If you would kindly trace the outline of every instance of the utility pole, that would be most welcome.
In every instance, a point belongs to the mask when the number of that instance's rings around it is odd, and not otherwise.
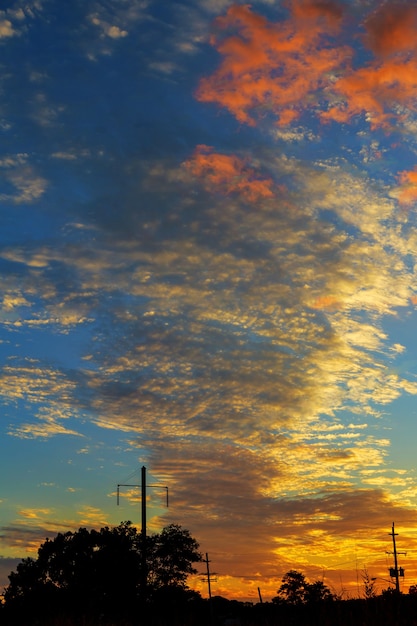
[[[216,574],[211,572],[210,571],[208,553],[206,553],[206,558],[202,560],[206,565],[206,575],[205,573],[206,578],[205,579],[207,583],[208,587],[209,602],[210,610],[210,614],[211,624],[215,623],[214,622],[214,618],[212,598],[211,591],[211,581],[213,580],[217,580],[212,576]]]
[[[392,537],[393,545],[394,568],[390,568],[390,576],[395,578],[395,589],[397,594],[401,593],[400,592],[399,577],[404,575],[404,569],[398,566],[398,560],[397,555],[399,554],[397,551],[395,538],[399,534],[394,532],[394,523],[393,521],[391,533],[388,534]],[[403,552],[402,554],[407,554]]]
[[[147,487],[151,488],[158,487],[166,490],[166,507],[169,503],[168,498],[168,487],[159,484],[147,485],[146,482],[146,467],[142,465],[141,472],[141,484],[117,484],[117,505],[119,505],[120,487],[132,487],[141,489],[141,535],[142,551],[141,558],[142,562],[141,567],[141,586],[143,598],[146,599],[147,574],[147,552],[146,548],[147,532],[146,526],[147,522],[146,499]]]
[[[208,553],[206,553],[206,557],[204,561],[206,564],[206,574],[207,578],[208,590],[209,600],[211,601],[212,596],[211,595],[211,575],[209,565],[210,562],[208,558]]]

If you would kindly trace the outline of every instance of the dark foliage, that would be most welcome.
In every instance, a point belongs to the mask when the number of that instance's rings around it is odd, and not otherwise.
[[[185,588],[188,575],[197,573],[197,570],[193,567],[193,563],[201,561],[201,556],[198,551],[199,545],[188,531],[175,524],[171,524],[163,529],[160,534],[156,534],[149,538],[147,549],[148,571],[148,585],[154,591],[167,587],[173,587]]]
[[[310,604],[308,605],[334,600],[334,596],[329,589],[323,582],[318,580],[311,583],[308,582],[303,574],[295,570],[291,570],[283,576],[281,585],[278,590],[278,595],[272,601],[277,604],[284,603],[293,605]]]
[[[188,575],[195,572],[193,563],[201,560],[198,543],[189,532],[177,525],[169,525],[159,533],[146,538],[146,586],[144,580],[143,540],[141,536],[130,522],[124,522],[113,528],[104,527],[99,531],[82,528],[75,532],[60,533],[52,540],[47,539],[39,548],[37,559],[28,558],[23,560],[9,576],[10,583],[4,593],[4,613],[10,623],[23,624],[36,623],[42,616],[42,620],[72,617],[79,620],[92,619],[128,619],[140,610],[145,614],[150,602],[157,598],[166,606],[176,606],[189,600],[191,592],[186,585]]]
[[[140,585],[141,549],[140,536],[128,522],[113,529],[106,528],[96,533],[81,529],[76,533],[68,533],[42,545],[37,559],[25,559],[10,576],[11,582],[6,594],[6,605],[0,608],[0,626],[359,626],[417,626],[417,593],[399,594],[394,591],[377,596],[343,600],[334,596],[321,581],[309,583],[301,572],[290,570],[282,579],[277,598],[272,602],[250,604],[215,596],[210,602],[186,586],[186,571],[192,572],[194,559],[199,558],[198,545],[188,532],[175,525],[150,538],[147,547],[149,573],[148,588],[149,594],[146,603],[138,592]],[[75,598],[77,594],[90,601],[82,607]],[[135,577],[130,587],[124,587],[128,575]],[[120,548],[124,553],[120,562],[118,554]],[[90,574],[95,579],[89,579],[83,566]],[[109,564],[116,569],[109,571]],[[134,600],[128,597],[132,592]]]

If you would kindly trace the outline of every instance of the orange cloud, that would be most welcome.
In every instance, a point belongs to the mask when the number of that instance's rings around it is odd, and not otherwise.
[[[367,33],[366,42],[373,52],[382,55],[387,55],[406,52],[415,51],[417,47],[417,7],[409,3],[390,2],[379,7],[375,13],[365,22],[365,26]]]
[[[410,171],[404,171],[399,174],[399,180],[401,185],[400,190],[398,197],[398,201],[402,204],[408,205],[417,202],[417,166],[414,170]]]
[[[380,8],[364,22],[366,33],[363,40],[373,53],[381,57],[355,70],[349,65],[354,52],[351,46],[335,45],[331,38],[338,34],[342,23],[342,11],[338,5],[329,1],[295,0],[290,4],[290,18],[276,23],[252,12],[248,5],[232,5],[224,16],[214,21],[218,31],[211,41],[222,57],[222,62],[215,73],[201,80],[196,95],[198,101],[215,103],[227,109],[239,122],[251,125],[268,110],[276,117],[279,125],[284,126],[294,121],[308,107],[318,107],[320,100],[330,102],[329,110],[318,112],[322,121],[348,122],[355,115],[366,115],[372,127],[390,128],[394,116],[398,121],[397,105],[401,105],[413,111],[417,110],[417,59],[414,53],[417,48],[417,8],[403,3],[389,3]]]
[[[295,17],[300,19],[321,19],[329,24],[338,26],[343,14],[341,6],[330,0],[299,0],[298,2],[294,2],[292,8],[292,12]]]
[[[192,158],[184,163],[185,166],[193,175],[203,179],[206,187],[220,192],[226,194],[235,193],[239,193],[247,200],[251,202],[264,198],[273,197],[274,193],[272,189],[274,184],[272,179],[268,178],[259,178],[255,170],[247,166],[245,161],[234,155],[230,156],[213,152],[211,147],[203,145],[198,145]]]
[[[339,300],[333,296],[322,296],[317,298],[310,304],[311,308],[318,309],[336,310],[341,308],[341,304]]]
[[[364,41],[374,54],[383,57],[381,61],[374,62],[336,81],[333,87],[334,92],[343,98],[344,102],[341,106],[333,107],[321,116],[323,120],[330,119],[340,122],[347,122],[353,115],[368,113],[372,128],[381,127],[389,128],[392,118],[398,115],[388,110],[398,103],[416,111],[417,83],[415,78],[417,71],[417,64],[414,53],[417,48],[417,7],[403,2],[388,2],[376,10],[365,22],[366,35]]]
[[[275,24],[253,13],[248,5],[232,5],[224,16],[215,20],[219,34],[227,33],[224,37],[213,37],[212,42],[224,59],[214,75],[202,80],[196,93],[197,99],[203,102],[214,102],[228,109],[240,122],[254,125],[253,110],[258,115],[269,108],[277,116],[279,124],[284,125],[297,118],[313,93],[328,85],[329,76],[336,74],[351,56],[351,49],[346,47],[333,48],[324,46],[325,38],[338,32],[341,19],[341,9],[334,3],[325,1],[299,0],[292,3],[290,19]]]
[[[389,59],[379,64],[374,64],[365,68],[361,68],[347,76],[340,78],[333,86],[333,91],[342,97],[344,103],[339,106],[333,107],[319,116],[324,120],[333,120],[339,122],[346,122],[355,115],[367,112],[372,128],[381,127],[389,128],[391,120],[394,116],[398,119],[398,114],[388,110],[396,104],[402,104],[413,110],[416,110],[417,86],[416,76],[417,70],[417,60],[400,58],[398,59]]]

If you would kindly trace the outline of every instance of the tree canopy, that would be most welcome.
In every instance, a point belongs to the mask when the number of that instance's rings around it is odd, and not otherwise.
[[[186,588],[186,581],[188,576],[192,574],[196,574],[197,570],[193,567],[193,563],[201,561],[202,557],[198,550],[199,545],[187,529],[183,529],[178,525],[172,524],[162,529],[161,533],[150,536],[147,548],[148,574],[148,584],[153,590],[169,586],[174,586]]]
[[[290,570],[282,577],[282,583],[277,592],[278,596],[273,599],[274,603],[285,602],[295,605],[320,602],[326,600],[332,600],[334,597],[329,588],[323,582],[318,580],[311,583],[308,582],[303,574],[295,570]]]
[[[106,527],[99,530],[81,528],[75,532],[59,533],[53,540],[47,539],[39,548],[37,558],[25,558],[9,576],[9,584],[4,593],[5,606],[29,606],[36,612],[37,607],[48,605],[51,610],[61,607],[67,609],[75,607],[84,613],[127,611],[137,602],[141,592],[144,600],[143,579],[143,541],[141,535],[129,521],[112,528]],[[187,576],[196,572],[192,564],[202,560],[198,542],[192,537],[189,531],[171,523],[160,532],[146,538],[146,599],[150,598],[161,590],[168,587],[182,592],[187,592]]]

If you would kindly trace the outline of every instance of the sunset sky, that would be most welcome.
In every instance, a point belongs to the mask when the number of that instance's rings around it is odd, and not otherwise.
[[[406,570],[402,590],[417,582],[417,420],[417,1],[347,0],[268,0],[234,4],[226,0],[4,0],[0,12],[0,157],[1,371],[0,586],[22,558],[35,555],[40,543],[58,532],[115,524],[128,519],[140,527],[140,489],[124,487],[117,507],[116,483],[140,484],[140,466],[147,466],[148,482],[169,487],[170,507],[164,508],[164,489],[148,490],[148,528],[153,532],[172,522],[190,530],[218,575],[212,593],[257,602],[258,590],[270,601],[288,569],[301,570],[309,580],[319,579],[346,598],[361,595],[361,573],[386,580],[393,565],[391,527],[395,521],[400,565]],[[206,584],[197,578],[190,583],[207,596]]]

